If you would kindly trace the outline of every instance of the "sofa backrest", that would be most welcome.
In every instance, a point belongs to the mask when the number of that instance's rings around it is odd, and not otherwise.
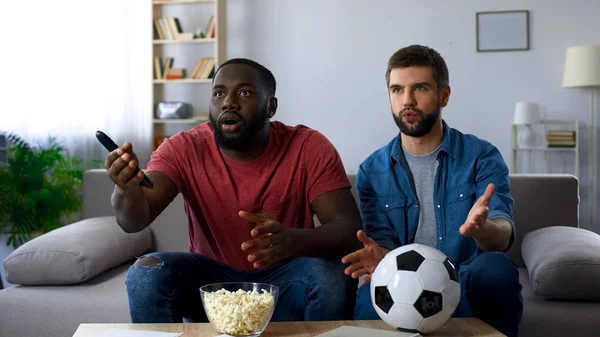
[[[546,175],[524,174],[510,175],[511,185],[511,194],[515,200],[514,217],[516,229],[516,236],[514,244],[508,254],[520,268],[524,266],[521,254],[521,243],[524,235],[533,230],[544,227],[557,225],[578,227],[579,213],[579,188],[577,178],[571,175],[552,174]],[[183,197],[179,195],[151,225],[153,233],[153,250],[160,251],[188,251],[189,244],[188,237],[187,216],[184,211]],[[104,169],[86,171],[84,175],[84,205],[83,214],[85,218],[115,214],[110,203],[110,197],[114,188]],[[352,193],[357,200],[357,195],[354,187],[356,176],[352,174],[347,174],[353,186]]]
[[[105,169],[92,169],[84,172],[83,179],[83,219],[111,215],[116,215],[111,205],[111,196],[115,185],[109,178]]]
[[[514,174],[510,176],[511,182],[511,194],[515,200],[514,209],[514,218],[516,230],[515,241],[508,254],[520,268],[524,266],[521,253],[521,244],[525,235],[534,230],[545,227],[554,226],[564,226],[579,227],[579,181],[575,176],[566,174]]]
[[[183,197],[179,194],[175,199],[155,220],[151,225],[153,241],[152,246],[152,251],[188,251],[188,235],[187,218],[184,208]],[[111,205],[111,198],[114,188],[114,184],[109,178],[105,169],[95,169],[84,172],[83,193],[83,218],[87,218],[110,215],[116,215]]]

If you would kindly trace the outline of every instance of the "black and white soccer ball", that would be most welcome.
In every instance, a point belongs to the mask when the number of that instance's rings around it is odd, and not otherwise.
[[[378,265],[371,278],[370,289],[373,306],[381,319],[391,326],[405,331],[416,332],[423,334],[434,332],[446,323],[453,314],[457,307],[460,300],[460,282],[459,273],[444,253],[432,247],[420,244],[410,244],[398,248],[389,252]]]

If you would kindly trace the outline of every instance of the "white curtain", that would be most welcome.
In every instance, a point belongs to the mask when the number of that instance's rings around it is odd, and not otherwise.
[[[12,1],[2,5],[3,18],[0,22],[0,31],[4,32],[0,52],[0,62],[3,70],[0,75],[0,130],[12,132],[34,143],[51,135],[59,138],[71,154],[83,159],[104,158],[108,152],[95,139],[96,130],[103,130],[120,146],[126,141],[132,141],[144,167],[151,152],[152,104],[152,62],[151,58],[152,14],[151,1],[129,0],[77,1],[72,0],[36,1]]]

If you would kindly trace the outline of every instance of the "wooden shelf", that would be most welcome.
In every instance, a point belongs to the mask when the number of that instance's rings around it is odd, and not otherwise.
[[[195,124],[202,123],[208,121],[208,117],[204,118],[200,118],[184,119],[154,119],[153,122],[155,124]]]
[[[561,125],[565,125],[569,124],[570,125],[574,125],[576,121],[572,120],[568,120],[554,119],[548,119],[546,120],[542,120],[538,123],[536,124],[548,124]]]
[[[524,147],[520,148],[514,148],[514,150],[521,151],[545,151],[549,152],[562,151],[577,151],[577,148],[573,147]]]
[[[154,85],[155,84],[159,84],[178,83],[212,83],[212,79],[208,78],[210,79],[183,79],[163,80],[153,80]]]
[[[215,42],[215,38],[195,38],[197,39],[189,40],[153,40],[153,44],[157,45],[162,44],[184,44],[205,43],[211,43]]]
[[[153,5],[160,5],[179,4],[184,4],[203,3],[213,3],[216,1],[214,0],[177,0],[163,1],[157,0],[152,2]]]

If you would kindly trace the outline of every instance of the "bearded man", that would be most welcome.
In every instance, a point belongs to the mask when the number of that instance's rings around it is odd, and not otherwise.
[[[508,336],[517,336],[523,309],[517,266],[505,253],[513,244],[515,233],[513,218],[513,199],[510,193],[509,170],[497,148],[488,142],[473,135],[466,135],[450,127],[442,118],[442,109],[448,105],[451,91],[446,63],[439,53],[427,46],[413,45],[396,51],[389,59],[386,78],[393,119],[401,131],[393,140],[373,153],[360,165],[356,182],[364,230],[357,231],[357,237],[365,247],[342,258],[342,263],[351,263],[344,272],[355,278],[365,277],[358,291],[354,318],[360,320],[379,318],[372,305],[368,282],[377,265],[389,251],[407,244],[418,243],[436,248],[447,255],[460,274],[461,298],[454,317],[478,317]]]

